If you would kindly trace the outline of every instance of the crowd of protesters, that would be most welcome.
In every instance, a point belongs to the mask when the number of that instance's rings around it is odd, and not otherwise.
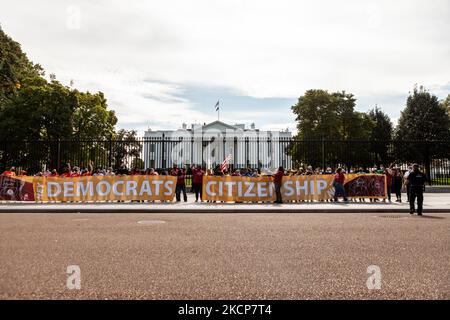
[[[347,171],[339,167],[334,170],[330,167],[324,168],[308,166],[302,166],[297,169],[285,170],[282,166],[275,172],[263,172],[259,169],[249,168],[236,169],[231,172],[227,170],[221,170],[220,165],[213,169],[206,169],[199,166],[184,167],[180,168],[176,165],[169,169],[164,169],[156,170],[152,167],[145,170],[135,167],[130,170],[124,164],[115,169],[111,167],[94,169],[92,162],[85,168],[81,168],[77,166],[71,166],[69,162],[59,173],[56,169],[50,170],[44,170],[35,174],[34,176],[71,178],[72,177],[97,176],[149,175],[169,175],[177,177],[176,192],[176,201],[180,203],[182,195],[184,202],[187,202],[187,194],[186,181],[189,174],[192,178],[192,191],[195,196],[195,202],[202,201],[202,184],[203,176],[238,176],[249,177],[272,176],[274,180],[276,199],[275,203],[282,203],[281,190],[281,184],[283,176],[334,175],[333,184],[335,191],[333,200],[337,202],[339,197],[342,197],[344,201],[348,201],[344,186],[346,173],[369,174],[385,174],[387,186],[387,200],[391,202],[391,194],[394,193],[396,197],[396,202],[402,202],[401,194],[402,188],[405,188],[409,202],[410,191],[407,185],[408,177],[412,170],[412,166],[408,167],[408,170],[404,171],[393,165],[386,167],[382,164],[378,167],[366,168],[353,168]],[[12,177],[17,176],[26,176],[27,172],[23,169],[16,173],[16,168],[12,167],[1,174]],[[378,199],[370,199],[370,201],[378,201]],[[358,201],[365,201],[362,197]]]

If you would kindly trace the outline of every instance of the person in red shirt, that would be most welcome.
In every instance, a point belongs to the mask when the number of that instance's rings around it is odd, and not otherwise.
[[[274,182],[276,195],[276,199],[275,203],[282,203],[282,198],[281,191],[282,181],[284,174],[284,169],[283,167],[279,167],[278,171],[275,173],[274,178]]]
[[[70,177],[81,177],[82,175],[82,174],[79,167],[75,166],[73,169],[73,170],[70,175]]]
[[[334,199],[335,202],[338,202],[338,197],[341,196],[344,198],[344,201],[348,201],[348,200],[346,196],[344,185],[345,180],[345,176],[342,168],[337,168],[333,183],[333,187],[335,188]]]
[[[176,164],[174,164],[172,169],[170,171],[170,175],[174,176],[178,176],[178,174],[180,170]]]
[[[92,173],[89,171],[87,170],[83,170],[82,169],[81,174],[82,177],[87,176],[92,176]]]
[[[67,162],[67,166],[65,168],[64,166],[63,173],[59,176],[63,178],[67,178],[71,177],[72,173],[71,167],[69,162],[68,164]]]
[[[80,176],[84,177],[85,176],[92,176],[93,172],[93,166],[92,162],[89,162],[88,167],[82,170],[81,169]]]
[[[2,173],[2,175],[12,177],[16,176],[16,172],[14,171],[16,171],[15,167],[11,167],[9,171],[7,170]]]
[[[241,176],[240,170],[238,169],[234,171],[231,175],[232,176]]]
[[[134,176],[136,175],[140,175],[141,173],[140,169],[138,167],[134,167],[131,171],[130,175]]]
[[[59,175],[56,169],[53,169],[50,175],[50,177],[58,177]]]
[[[184,203],[185,202],[187,202],[187,198],[185,182],[186,174],[186,169],[181,169],[183,170],[178,170],[177,178],[176,193],[176,201],[179,202],[181,201],[181,192],[183,192]]]
[[[196,199],[195,202],[198,202],[199,197],[200,197],[200,201],[203,202],[202,197],[202,190],[203,176],[205,175],[205,171],[199,166],[193,166],[192,169],[192,184],[193,190],[195,194]]]

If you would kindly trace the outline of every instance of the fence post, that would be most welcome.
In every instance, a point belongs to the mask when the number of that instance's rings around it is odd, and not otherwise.
[[[234,138],[233,155],[233,170],[237,170],[236,169],[238,166],[237,160],[238,162],[237,155],[237,141],[238,139],[236,135]]]
[[[247,168],[249,165],[249,156],[248,158],[249,154],[248,155],[249,151],[249,137],[246,137],[245,140],[245,167]]]
[[[325,171],[325,144],[324,137],[322,134],[322,142],[321,140],[322,144],[322,170]]]
[[[260,162],[260,149],[259,142],[260,144],[259,135],[258,133],[257,140],[257,167],[259,171],[261,169]]]
[[[191,152],[191,157],[190,166],[192,167],[194,164],[194,137],[191,137],[191,142],[190,146]]]
[[[57,165],[56,170],[58,170],[59,171],[61,167],[61,147],[60,138],[58,138],[57,143]]]
[[[163,132],[162,137],[162,164],[161,162],[162,166],[162,169],[165,169],[165,145],[164,141],[165,135]]]
[[[2,160],[5,171],[6,170],[7,164],[7,144],[8,144],[7,140],[4,140],[4,154],[2,156]]]
[[[224,135],[223,140],[223,158],[225,159],[227,157],[226,152],[227,154],[226,149],[226,138]]]
[[[426,175],[428,178],[428,183],[431,187],[432,184],[431,171],[430,151],[430,142],[428,141],[425,142],[426,147],[425,152],[425,167]]]
[[[112,149],[113,137],[114,136],[110,135],[109,144],[109,154],[108,163],[108,167],[112,167]]]

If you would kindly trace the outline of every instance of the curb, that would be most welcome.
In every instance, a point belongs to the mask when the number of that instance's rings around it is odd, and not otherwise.
[[[159,213],[157,214],[169,213],[173,214],[178,213],[198,214],[207,213],[216,213],[220,214],[225,213],[409,213],[409,209],[405,208],[379,208],[367,209],[347,208],[337,209],[332,208],[316,209],[301,208],[295,209],[288,208],[284,209],[276,208],[270,209],[264,208],[256,209],[226,209],[213,209],[156,209],[134,208],[96,208],[86,208],[84,209],[76,208],[0,208],[0,214],[5,213]],[[422,210],[425,213],[450,213],[450,208],[431,208]]]

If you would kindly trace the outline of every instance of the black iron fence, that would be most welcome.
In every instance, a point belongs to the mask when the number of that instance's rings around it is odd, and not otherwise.
[[[263,170],[273,170],[280,166],[290,169],[309,165],[322,168],[342,166],[347,169],[370,168],[383,164],[387,166],[394,164],[406,170],[409,164],[418,163],[425,169],[433,185],[450,185],[450,141],[373,141],[309,140],[298,140],[287,138],[275,138],[239,137],[229,138],[223,137],[207,138],[142,138],[130,141],[107,140],[59,141],[0,141],[0,171],[12,166],[26,171],[31,174],[47,169],[61,169],[68,163],[84,168],[91,162],[95,168],[117,168],[123,164],[130,168],[136,167],[141,169],[152,168],[160,170],[170,167],[174,164],[182,166],[200,165],[207,168],[216,168],[228,155],[232,155],[229,165],[231,170],[247,167],[257,168]]]

